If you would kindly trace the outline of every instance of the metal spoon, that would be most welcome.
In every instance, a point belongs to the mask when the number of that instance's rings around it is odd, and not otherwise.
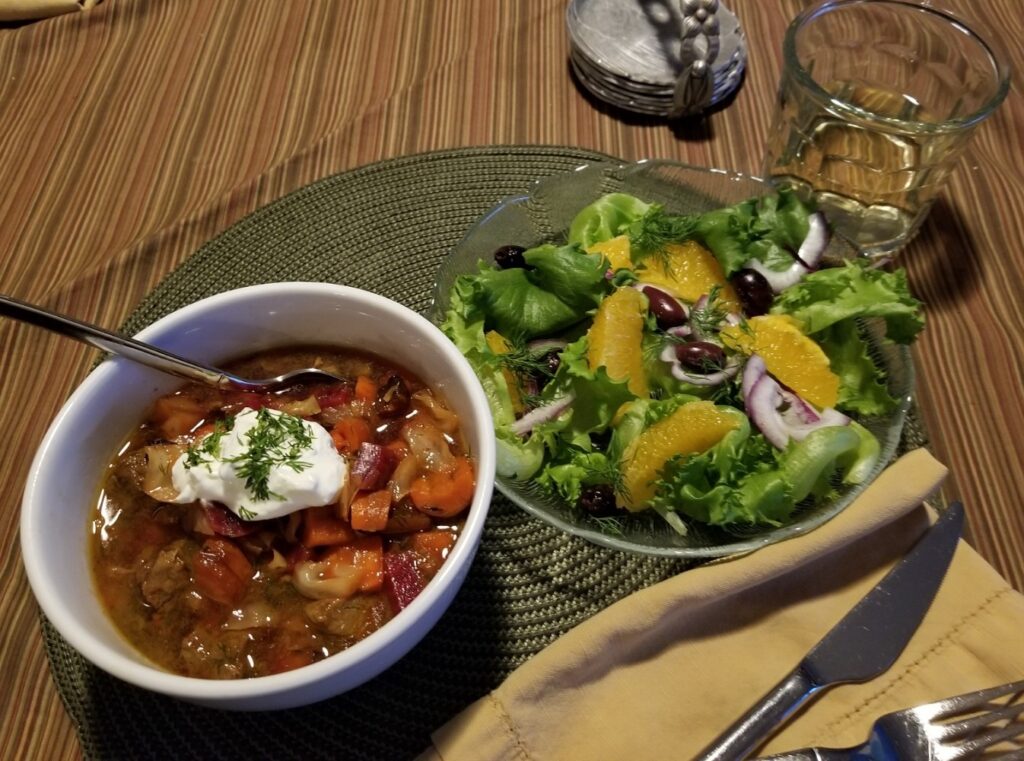
[[[223,389],[230,388],[254,391],[266,391],[295,384],[302,380],[341,381],[340,377],[318,368],[301,368],[267,379],[246,379],[217,368],[196,363],[151,345],[0,294],[0,314],[24,322],[73,338],[106,352],[118,355],[161,371]]]

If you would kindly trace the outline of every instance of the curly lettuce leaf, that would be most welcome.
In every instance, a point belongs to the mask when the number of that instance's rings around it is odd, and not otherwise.
[[[910,344],[924,327],[924,319],[921,302],[911,295],[905,271],[901,269],[890,272],[871,267],[865,260],[846,261],[844,266],[823,269],[809,274],[798,283],[779,294],[772,307],[771,312],[788,314],[799,320],[808,334],[818,333],[841,321],[855,318],[878,317],[886,321],[886,339],[902,344]]]
[[[757,259],[770,269],[783,271],[793,264],[793,252],[797,251],[808,233],[810,211],[793,192],[783,189],[777,193],[747,200],[735,205],[703,214],[696,224],[696,238],[711,251],[722,266],[727,278],[739,270],[751,259]]]
[[[572,441],[588,437],[590,433],[607,429],[621,406],[636,398],[627,386],[628,380],[612,380],[603,366],[591,371],[587,357],[587,340],[585,336],[568,345],[561,353],[559,367],[554,377],[544,388],[541,400],[553,400],[570,393],[574,396],[569,415],[562,418],[554,430],[563,441]],[[551,442],[552,455],[558,456],[559,444]]]
[[[851,320],[843,320],[832,325],[817,334],[815,338],[830,360],[830,368],[840,379],[837,409],[868,416],[884,415],[890,413],[899,403],[889,393],[886,385],[884,372],[877,366],[868,353],[868,345],[861,335],[855,322]]]
[[[713,525],[781,525],[789,519],[796,504],[811,494],[822,495],[828,492],[830,475],[841,465],[851,467],[862,442],[858,433],[844,426],[817,429],[800,442],[793,442],[781,453],[773,449],[760,434],[752,434],[749,423],[729,433],[714,447],[703,454],[673,457],[661,471],[652,507],[663,516],[671,512],[681,513],[692,519]]]
[[[478,274],[459,276],[454,287],[458,299],[453,298],[449,312],[457,311],[474,319],[483,319],[484,329],[494,329],[505,336],[519,336],[525,339],[549,335],[565,329],[584,319],[588,311],[596,307],[610,286],[604,278],[605,269],[603,257],[584,253],[573,246],[559,247],[544,245],[525,252],[524,257],[530,268],[497,269],[480,262]]]
[[[609,483],[614,479],[612,472],[613,466],[605,454],[597,451],[575,451],[566,462],[549,466],[536,479],[538,483],[570,504],[574,505],[578,503],[582,490],[585,486]]]
[[[476,305],[475,289],[472,279],[461,277],[456,281],[451,294],[449,309],[441,326],[442,330],[463,354],[473,368],[480,382],[488,401],[496,427],[512,423],[515,419],[515,411],[506,376],[502,371],[500,359],[491,350],[486,341],[484,312]]]
[[[568,242],[586,248],[595,243],[613,238],[623,233],[630,224],[644,216],[651,205],[631,195],[620,193],[611,193],[603,196],[580,211],[572,220],[568,234]]]

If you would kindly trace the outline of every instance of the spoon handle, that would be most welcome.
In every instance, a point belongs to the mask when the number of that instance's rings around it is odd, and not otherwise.
[[[171,353],[116,333],[110,332],[89,324],[0,294],[0,315],[22,321],[80,341],[106,352],[122,356],[164,372],[224,388],[234,385],[235,377],[221,370],[197,364]]]

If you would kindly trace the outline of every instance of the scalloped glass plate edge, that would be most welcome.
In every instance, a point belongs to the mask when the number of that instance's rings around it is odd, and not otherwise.
[[[439,326],[443,320],[450,291],[457,276],[475,270],[476,260],[488,258],[500,245],[514,244],[529,247],[562,237],[575,213],[607,192],[628,192],[679,213],[710,210],[772,191],[771,185],[757,177],[725,169],[698,167],[669,160],[644,160],[636,162],[600,162],[583,164],[573,170],[539,178],[523,192],[506,196],[473,224],[438,269],[427,317]],[[679,559],[713,559],[744,555],[761,548],[812,531],[848,507],[892,461],[900,442],[903,426],[912,401],[915,371],[908,347],[883,343],[878,323],[865,325],[872,338],[872,349],[880,354],[889,378],[890,390],[900,403],[891,416],[865,421],[881,440],[879,462],[864,483],[847,488],[839,498],[804,511],[795,522],[743,536],[719,534],[719,541],[707,544],[685,544],[687,537],[678,536],[666,524],[657,530],[657,541],[641,541],[636,537],[604,532],[592,518],[570,519],[572,507],[529,493],[529,484],[498,476],[495,483],[500,492],[528,514],[558,529],[604,547],[636,554]],[[835,237],[829,251],[830,258],[839,259],[854,255],[852,247]]]

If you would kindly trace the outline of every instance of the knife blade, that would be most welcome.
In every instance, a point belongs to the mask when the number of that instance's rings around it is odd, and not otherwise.
[[[902,652],[929,608],[950,564],[962,530],[964,516],[962,504],[954,501],[897,565],[840,620],[788,675],[696,757],[696,761],[734,761],[744,758],[801,706],[836,684],[867,681],[885,672]]]

